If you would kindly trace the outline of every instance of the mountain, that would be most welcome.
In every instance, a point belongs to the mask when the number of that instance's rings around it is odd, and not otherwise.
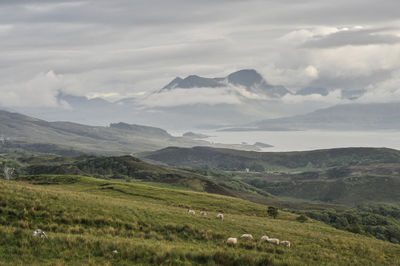
[[[224,84],[218,81],[218,79],[200,77],[196,75],[191,75],[183,79],[179,77],[176,78],[168,84],[161,89],[164,90],[169,90],[177,88],[194,88],[209,87],[211,88],[222,87],[226,86]]]
[[[381,103],[359,104],[350,104],[338,105],[323,109],[317,110],[308,114],[278,119],[266,120],[252,124],[261,130],[271,127],[277,127],[301,130],[314,129],[341,130],[375,130],[396,129],[400,129],[400,102],[394,103]]]
[[[264,120],[248,124],[244,127],[227,128],[223,131],[260,131],[264,130],[268,131],[273,130],[308,130],[312,129],[323,130],[361,130],[365,131],[372,130],[400,130],[400,102],[394,102],[392,103],[367,103],[363,104],[357,103],[338,105],[318,110],[302,115],[292,116],[281,118]]]
[[[168,90],[172,90],[178,88],[190,89],[191,88],[214,88],[234,86],[240,86],[245,88],[249,92],[255,93],[259,93],[270,97],[277,98],[281,97],[290,92],[284,86],[278,85],[270,85],[256,70],[250,69],[245,69],[229,74],[228,76],[221,78],[206,78],[195,75],[191,75],[183,79],[179,77],[176,78],[164,87],[162,88],[160,92]]]
[[[283,86],[279,85],[271,85],[256,71],[252,69],[243,69],[245,70],[240,70],[231,74],[226,77],[227,82],[236,86],[241,86],[245,87],[249,91],[255,93],[262,93],[274,98],[278,98],[283,96],[286,94],[290,94],[290,91]]]
[[[76,149],[82,151],[96,153],[111,153],[122,154],[153,150],[173,145],[182,146],[207,145],[207,142],[191,140],[186,138],[174,137],[170,135],[164,130],[158,128],[122,123],[111,124],[109,127],[91,126],[68,122],[49,122],[16,113],[4,111],[0,111],[0,134],[8,138],[11,146],[16,142],[20,142],[28,144],[53,144]]]

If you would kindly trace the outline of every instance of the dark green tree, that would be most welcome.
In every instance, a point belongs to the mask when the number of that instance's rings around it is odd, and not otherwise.
[[[270,206],[267,211],[268,215],[274,218],[275,219],[278,215],[278,208]]]

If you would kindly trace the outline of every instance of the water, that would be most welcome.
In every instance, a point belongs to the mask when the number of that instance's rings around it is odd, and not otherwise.
[[[245,142],[252,145],[256,142],[261,142],[275,146],[263,149],[263,151],[298,151],[347,147],[386,147],[400,150],[400,131],[320,131],[316,130],[304,131],[261,131],[239,132],[224,132],[198,130],[194,132],[212,136],[205,140],[216,143],[233,144],[238,144]],[[173,132],[173,135],[180,136],[184,132]]]

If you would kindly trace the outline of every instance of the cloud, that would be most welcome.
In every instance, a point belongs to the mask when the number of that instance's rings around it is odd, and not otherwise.
[[[42,95],[45,105],[58,105],[54,97],[58,89],[74,95],[98,96],[115,100],[125,97],[137,97],[137,93],[154,91],[161,88],[174,77],[195,74],[205,76],[224,76],[239,69],[254,68],[261,72],[270,84],[281,84],[295,91],[303,86],[314,85],[331,89],[363,89],[385,81],[391,73],[400,69],[399,23],[398,14],[400,4],[399,0],[387,0],[384,5],[376,0],[362,0],[312,1],[308,0],[262,1],[257,0],[239,1],[132,0],[61,0],[56,2],[52,0],[1,0],[0,5],[0,59],[0,93],[8,98],[1,99],[1,104],[26,105],[39,105],[31,96]],[[221,93],[215,95],[205,89],[206,97],[182,93],[181,97],[188,97],[188,102],[239,102],[241,97],[256,98],[260,95],[249,95],[246,91],[235,90],[233,95]],[[53,69],[58,82],[45,77],[49,69]],[[32,88],[34,83],[40,83],[40,87]],[[157,98],[156,102],[162,105],[162,100]]]
[[[342,90],[339,89],[332,91],[327,95],[325,96],[319,94],[303,95],[299,95],[289,94],[285,95],[282,99],[282,102],[286,104],[297,104],[301,103],[308,104],[312,104],[313,102],[322,103],[333,105],[346,102],[346,100],[343,100],[341,91]]]
[[[0,87],[1,94],[0,101],[0,106],[13,107],[59,107],[68,108],[68,105],[64,102],[58,101],[57,96],[63,85],[62,80],[52,71],[39,74],[33,78],[25,82],[9,84],[5,84]]]
[[[166,107],[186,105],[203,104],[213,105],[220,104],[240,104],[241,102],[239,98],[235,92],[230,88],[193,88],[189,89],[176,89],[159,93],[154,93],[143,99],[140,103],[148,107]]]
[[[400,70],[393,73],[391,78],[375,84],[368,87],[366,93],[356,101],[361,103],[376,102],[400,102]]]
[[[400,43],[400,37],[396,35],[384,33],[385,29],[361,29],[358,27],[352,30],[347,29],[331,33],[331,34],[319,36],[308,41],[303,44],[303,47],[308,48],[328,48],[344,46],[350,45],[355,46],[369,45],[386,44],[393,44]]]
[[[305,70],[306,75],[309,76],[309,77],[314,79],[318,77],[318,69],[315,67],[311,65],[310,65],[306,67]]]

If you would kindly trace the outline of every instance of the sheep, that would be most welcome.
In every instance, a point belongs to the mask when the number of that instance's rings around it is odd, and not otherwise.
[[[195,211],[190,209],[188,210],[188,214],[195,215]]]
[[[247,240],[252,240],[253,238],[254,237],[250,234],[244,234],[240,237],[242,238],[249,239]]]
[[[290,248],[291,243],[289,242],[291,241],[281,241],[280,244],[289,248]]]
[[[263,241],[267,241],[269,238],[270,237],[263,235],[265,236],[262,236],[260,240]]]
[[[267,242],[274,244],[279,245],[280,242],[279,239],[275,238],[269,238],[268,237]]]
[[[220,214],[217,214],[216,219],[223,220],[224,219],[224,215],[222,213],[218,213]]]
[[[41,230],[41,229],[37,229],[33,232],[33,236],[43,238],[47,238],[47,236],[44,231]]]
[[[237,238],[236,238],[231,237],[227,239],[226,243],[229,245],[233,245],[237,244]]]
[[[205,211],[201,211],[200,214],[200,216],[207,216],[207,213]]]

